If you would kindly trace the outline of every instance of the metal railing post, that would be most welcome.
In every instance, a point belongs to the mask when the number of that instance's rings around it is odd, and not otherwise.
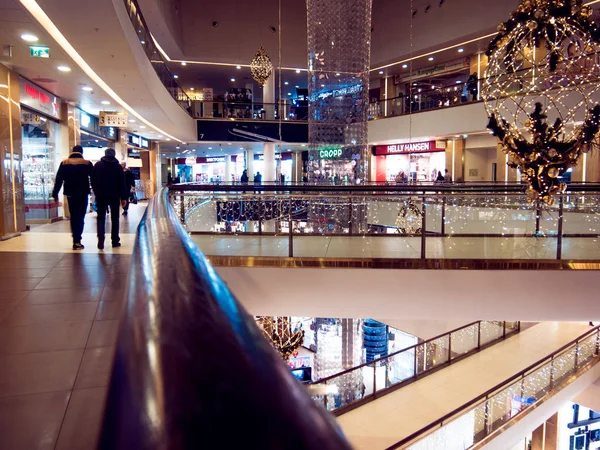
[[[293,233],[292,212],[292,199],[290,195],[289,206],[289,227],[288,248],[288,255],[290,258],[293,257]]]
[[[418,344],[414,349],[414,370],[413,375],[414,373],[414,378],[416,379],[418,374],[417,369],[417,362]]]
[[[506,339],[506,321],[503,321],[503,339]]]
[[[450,363],[452,359],[452,354],[451,350],[452,346],[452,333],[448,333],[448,362]]]
[[[575,344],[574,366],[574,372],[577,372],[578,365],[579,359],[578,355],[579,351],[579,340],[577,340]]]
[[[446,199],[445,195],[442,199],[441,222],[441,234],[443,238],[445,235],[445,225],[446,203]]]
[[[352,216],[353,212],[353,208],[352,197],[349,197],[349,206],[348,221],[349,235],[351,236],[353,235]]]
[[[183,192],[180,195],[180,220],[182,224],[185,224],[185,204],[184,200],[185,198]]]
[[[564,200],[564,196],[561,195],[559,199],[559,206],[558,225],[557,229],[558,234],[557,239],[557,260],[562,260],[562,246],[563,224],[563,216]]]
[[[553,388],[554,382],[554,355],[552,355],[550,363],[550,373],[549,388],[550,392]]]
[[[481,348],[481,321],[479,321],[478,324],[478,334],[477,349],[480,350]]]
[[[539,202],[538,201],[536,208],[536,217],[535,228],[536,226],[535,233],[536,237],[539,236],[540,230],[541,207],[541,206]]]
[[[376,396],[376,364],[374,361],[373,366],[374,373],[373,376],[373,395]]]
[[[259,191],[258,196],[257,204],[258,216],[258,231],[259,235],[262,235],[262,211],[261,202],[262,198]]]
[[[421,259],[425,259],[426,257],[426,236],[425,238],[426,232],[426,201],[425,192],[424,195],[422,199],[422,219],[421,242]]]

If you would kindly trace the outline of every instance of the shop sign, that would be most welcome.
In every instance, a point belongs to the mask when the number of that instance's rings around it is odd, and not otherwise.
[[[225,157],[206,157],[206,162],[208,163],[212,163],[225,162]]]
[[[202,91],[202,96],[204,101],[213,101],[214,96],[213,89],[211,88],[203,88]]]
[[[128,134],[128,143],[133,146],[143,149],[149,149],[149,140],[145,139],[140,136],[132,134]]]
[[[21,120],[22,124],[35,125],[40,125],[41,123],[41,119],[40,115],[34,113],[28,112],[23,110],[21,114]]]
[[[440,64],[419,70],[411,74],[401,75],[396,75],[394,81],[396,85],[413,81],[428,77],[444,75],[445,74],[449,74],[467,69],[470,67],[470,58],[466,58],[457,60],[442,64]]]
[[[102,111],[99,114],[99,127],[108,127],[127,128],[127,113],[122,113]]]
[[[190,166],[194,166],[196,163],[196,157],[186,157],[185,160],[185,165]]]
[[[342,149],[324,149],[319,151],[319,157],[322,159],[333,159],[340,158],[342,155]]]
[[[336,98],[340,98],[353,94],[360,92],[364,89],[363,88],[362,84],[355,85],[329,91],[322,92],[315,95],[314,94],[310,97],[314,100],[317,99],[323,100],[321,99],[326,99],[331,97]]]
[[[429,141],[427,142],[422,142],[406,143],[386,145],[379,145],[375,147],[375,155],[407,154],[414,153],[440,152],[446,149],[446,141]]]
[[[29,47],[30,51],[30,57],[49,58],[50,56],[49,47],[39,46],[31,46]]]
[[[53,94],[45,90],[34,85],[22,77],[20,80],[20,103],[30,109],[48,116],[58,119],[60,119],[59,110],[60,99]]]

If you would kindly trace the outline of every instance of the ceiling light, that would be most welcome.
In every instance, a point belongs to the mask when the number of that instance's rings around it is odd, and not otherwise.
[[[242,147],[240,147],[240,150],[244,150],[244,148]]]
[[[194,87],[190,87],[190,90],[193,91],[196,89]]]
[[[100,102],[102,103],[100,104],[106,105],[110,105],[110,101],[104,100]]]
[[[181,64],[182,66],[186,66],[188,64],[184,61],[182,61]]]
[[[429,61],[433,61],[434,59],[433,55],[432,57],[431,55],[428,59]]]
[[[171,141],[171,139],[169,138],[164,139],[167,141]]]
[[[290,82],[286,81],[285,80],[284,85],[288,85],[289,83]]]
[[[139,128],[144,129],[147,127],[143,125],[142,126],[141,124]]]
[[[140,41],[141,44],[145,44],[145,41],[143,40]]]
[[[231,78],[230,80],[231,82],[235,82],[235,78]]]
[[[180,146],[177,146],[174,148],[179,149],[180,149]]]
[[[300,73],[300,69],[296,69],[296,73]]]
[[[175,73],[173,76],[174,79],[177,79],[178,77],[177,73],[176,75]]]
[[[93,88],[88,86],[83,86],[82,89],[84,91],[89,92],[93,91]]]
[[[455,135],[456,138],[460,138],[460,135]]]
[[[297,85],[294,87],[297,89],[300,87]]]
[[[163,138],[164,136],[160,134],[156,136],[159,138]]]
[[[301,144],[302,147],[305,147],[307,145],[305,144]]]
[[[290,96],[293,94],[289,93],[286,95]]]
[[[338,72],[336,72],[336,76],[338,76],[339,78],[340,74],[339,72]]]
[[[321,84],[321,88],[324,88],[326,86],[323,84]]]
[[[456,80],[457,85],[458,84],[462,83],[462,81],[460,80]]]
[[[242,66],[238,65],[237,64],[236,69],[240,70],[242,68],[240,67]]]
[[[61,65],[62,66],[58,66],[57,69],[58,70],[62,72],[70,72],[71,70],[71,68],[67,66]]]
[[[38,37],[34,35],[30,34],[22,34],[20,38],[28,42],[36,42],[38,41]]]
[[[131,123],[135,123],[137,121],[134,119],[129,119],[130,124]]]
[[[212,147],[208,147],[209,150],[212,150]]]
[[[379,74],[384,74],[384,72],[385,71],[381,70],[380,69]]]
[[[464,48],[459,48],[458,51],[459,53],[463,53],[464,52]]]
[[[403,63],[402,68],[407,68],[408,66],[408,64],[404,64]]]

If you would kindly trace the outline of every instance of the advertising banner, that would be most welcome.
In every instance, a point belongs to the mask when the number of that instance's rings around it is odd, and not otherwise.
[[[60,103],[60,98],[30,82],[24,78],[20,78],[20,103],[30,109],[56,119],[60,119],[59,107]]]
[[[280,142],[279,135],[279,124],[276,122],[265,122],[263,123],[255,121],[250,122],[234,121],[197,120],[198,136],[198,141],[207,141],[211,142],[220,141],[251,142]],[[308,142],[308,123],[296,123],[284,122],[282,125],[282,142],[299,143],[304,143]]]

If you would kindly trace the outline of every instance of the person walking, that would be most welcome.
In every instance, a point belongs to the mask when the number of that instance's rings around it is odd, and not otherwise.
[[[247,170],[243,170],[243,172],[240,180],[242,184],[248,184],[249,180],[248,173],[247,175]]]
[[[257,172],[254,178],[254,184],[258,184],[260,185],[262,181],[262,174],[259,172]]]
[[[124,173],[125,186],[127,193],[126,205],[123,207],[123,211],[122,215],[127,217],[131,197],[135,187],[135,175],[131,171],[126,165],[126,163],[121,163]]]
[[[467,80],[467,82],[466,82],[468,90],[472,97],[471,101],[475,101],[477,100],[478,90],[478,79],[477,72],[473,72]]]
[[[120,206],[125,207],[128,194],[126,189],[124,171],[116,157],[115,149],[109,148],[105,150],[105,156],[93,167],[91,180],[97,204],[97,227],[98,249],[103,250],[105,237],[105,225],[107,209],[110,209],[111,221],[111,235],[112,247],[120,247],[119,227],[120,211]]]
[[[63,194],[67,197],[70,214],[70,223],[73,241],[73,250],[81,250],[85,248],[81,242],[90,191],[90,178],[93,166],[91,162],[83,158],[83,148],[78,145],[73,147],[72,151],[67,159],[62,161],[57,172],[54,186],[52,194],[52,198],[58,203],[58,193],[64,185]]]

